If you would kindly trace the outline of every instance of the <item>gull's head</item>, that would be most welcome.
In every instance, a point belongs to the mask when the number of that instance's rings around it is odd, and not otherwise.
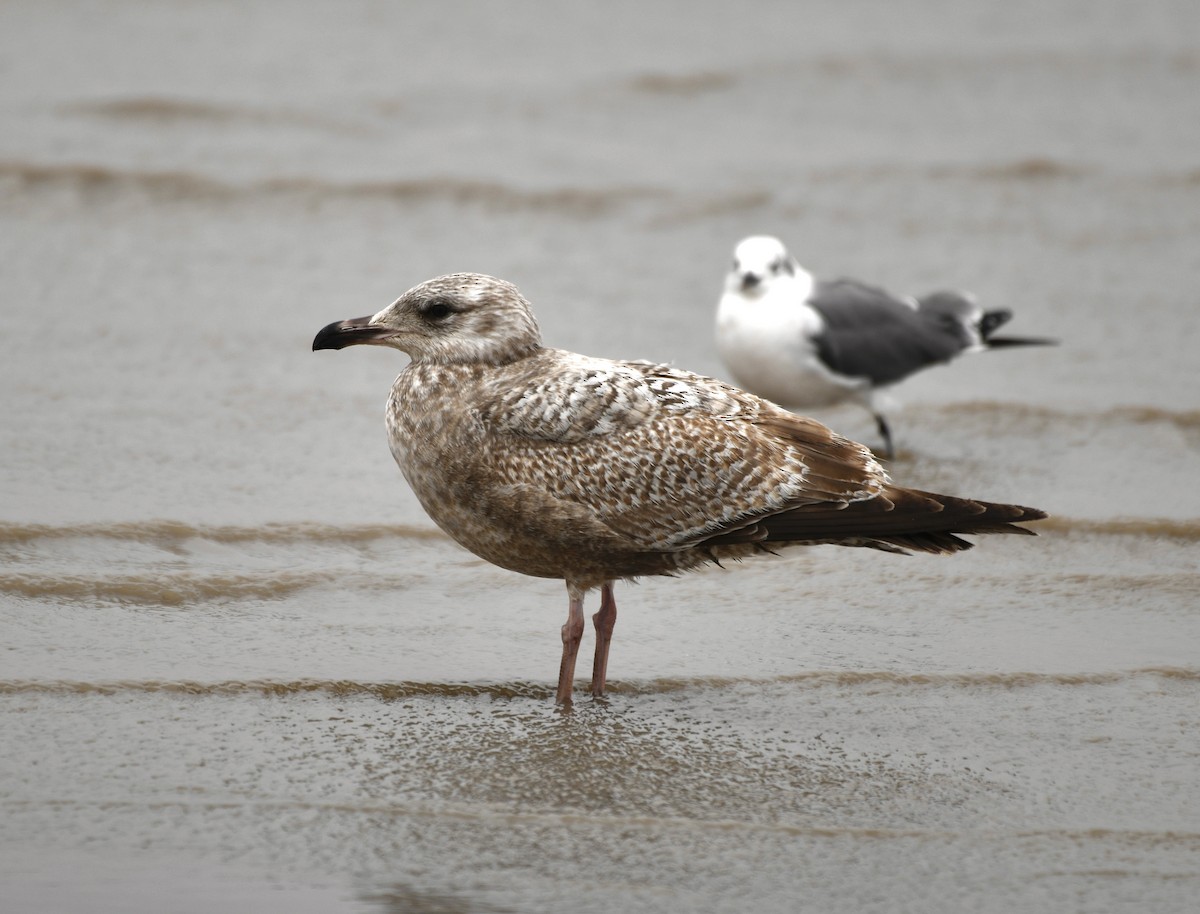
[[[313,340],[313,349],[338,349],[357,344],[386,345],[407,352],[414,362],[503,364],[524,357],[540,348],[540,331],[528,303],[513,284],[484,274],[458,273],[435,277],[412,288],[387,307],[372,316],[336,322],[324,327]]]
[[[801,269],[779,239],[771,236],[752,236],[744,239],[736,246],[731,270],[726,279],[726,292],[736,292],[748,296],[762,295],[772,283],[782,278],[794,278]]]

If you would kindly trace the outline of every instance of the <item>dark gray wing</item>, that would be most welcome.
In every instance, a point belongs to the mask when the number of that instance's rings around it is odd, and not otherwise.
[[[925,367],[950,360],[972,343],[966,329],[952,314],[940,309],[916,309],[881,289],[851,279],[816,283],[808,303],[824,318],[825,329],[814,341],[819,359],[834,373],[852,377],[865,377],[874,385],[884,385],[896,382]]]

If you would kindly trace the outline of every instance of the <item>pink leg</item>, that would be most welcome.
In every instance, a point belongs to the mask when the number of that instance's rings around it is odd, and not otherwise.
[[[583,605],[583,592],[568,585],[569,599],[569,612],[568,619],[561,629],[563,648],[556,699],[557,704],[570,706],[576,659],[584,628]]]
[[[596,645],[591,692],[594,697],[600,697],[604,695],[609,648],[616,619],[617,610],[611,582],[605,582],[602,587],[601,596],[601,609],[592,617],[596,632]]]

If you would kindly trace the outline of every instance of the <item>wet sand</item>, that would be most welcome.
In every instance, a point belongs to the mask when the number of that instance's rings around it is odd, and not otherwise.
[[[108,1],[80,10],[10,3],[0,100],[0,254],[3,259],[0,484],[0,879],[6,911],[273,911],[1191,911],[1200,883],[1200,493],[1200,317],[1200,124],[1193,96],[1200,56],[1191,4],[1015,4],[979,8],[930,1],[904,7],[767,4],[570,7],[548,20],[536,5],[146,6]],[[1039,506],[1053,513],[1036,538],[981,537],[974,551],[943,560],[822,547],[620,589],[609,698],[561,713],[551,703],[566,596],[561,585],[490,568],[442,536],[422,513],[388,455],[381,407],[404,357],[392,352],[311,353],[311,337],[325,322],[375,311],[410,285],[450,269],[487,271],[516,282],[532,301],[549,344],[609,357],[652,358],[720,376],[710,324],[733,243],[762,231],[776,233],[818,275],[855,275],[906,293],[956,285],[1016,312],[1012,333],[1059,337],[1057,349],[989,353],[925,373],[897,390],[895,479],[918,487]],[[870,417],[849,407],[819,418],[875,445]]]

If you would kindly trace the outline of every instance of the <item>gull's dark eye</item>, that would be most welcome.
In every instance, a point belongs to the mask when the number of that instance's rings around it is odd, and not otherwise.
[[[434,301],[423,309],[423,316],[434,321],[441,321],[453,313],[453,309],[446,303],[442,301]]]

